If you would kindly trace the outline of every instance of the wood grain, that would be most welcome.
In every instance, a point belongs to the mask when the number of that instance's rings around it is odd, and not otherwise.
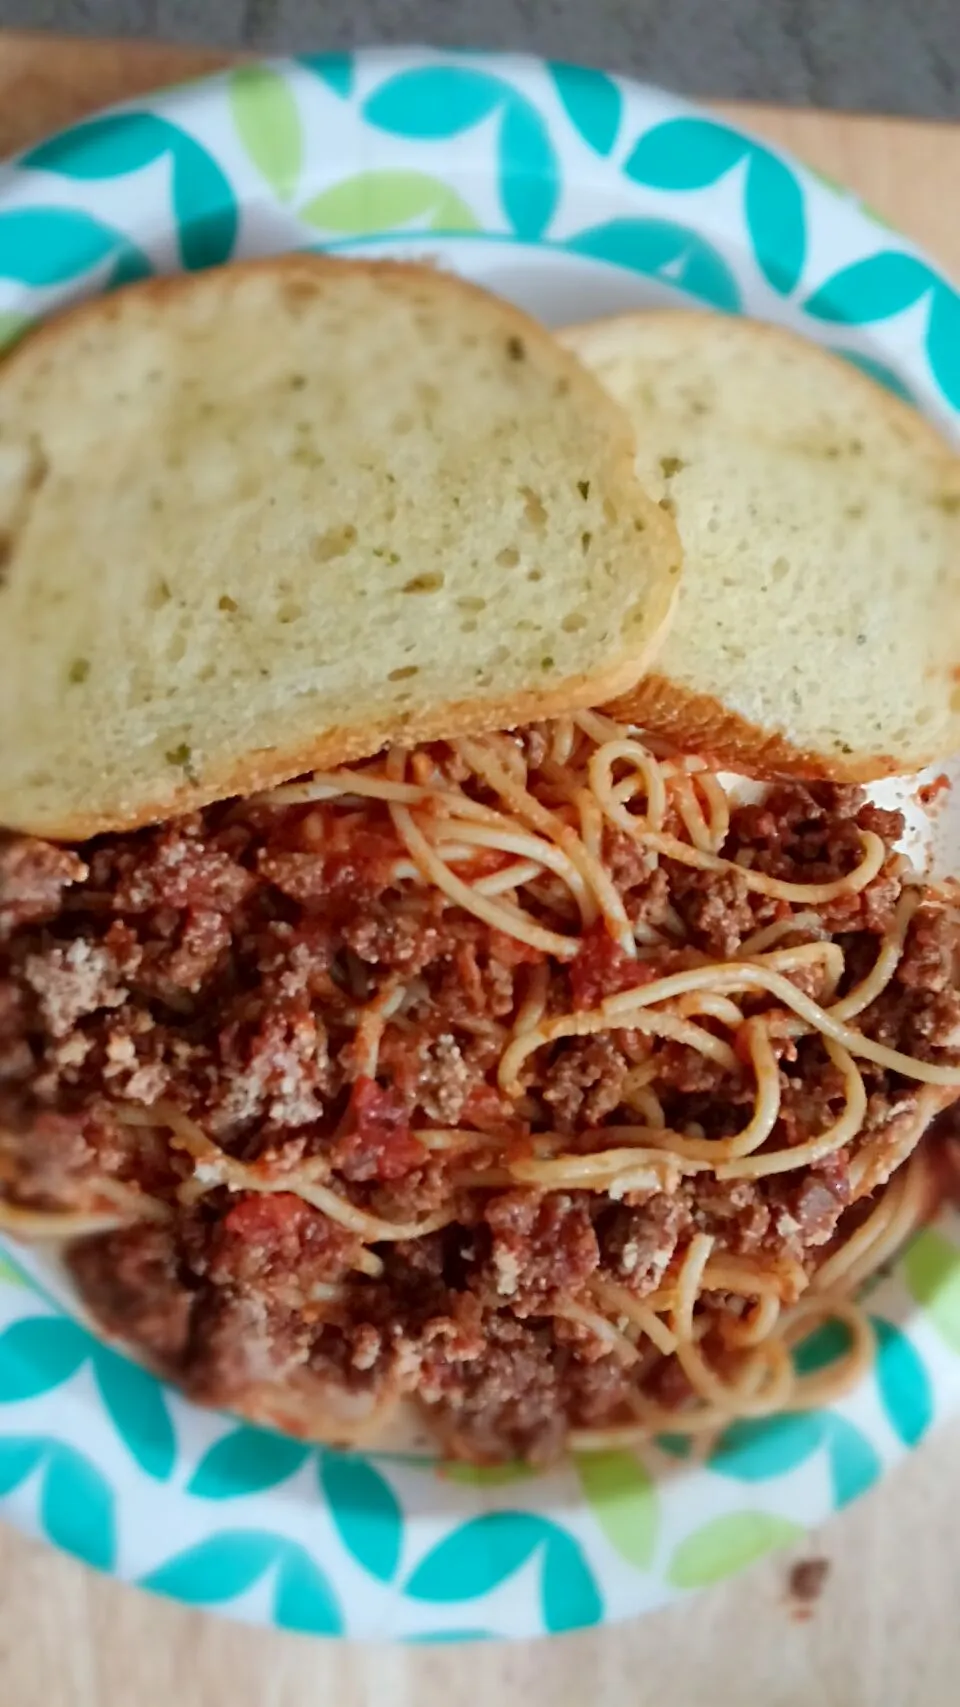
[[[632,1625],[554,1641],[429,1652],[314,1642],[229,1625],[99,1578],[67,1559],[0,1528],[0,1698],[6,1707],[306,1707],[328,1702],[334,1707],[540,1707],[651,1707],[662,1702],[717,1707],[896,1707],[923,1700],[925,1707],[956,1707],[956,1586],[960,1579],[960,1526],[955,1511],[959,1424],[927,1443],[889,1482],[803,1544],[800,1555],[828,1557],[831,1573],[810,1622],[797,1623],[785,1597],[789,1561],[773,1560],[736,1582]],[[739,105],[719,108],[849,186],[960,276],[960,227],[952,217],[960,166],[960,128]],[[0,155],[12,151],[104,104],[215,69],[228,61],[224,54],[138,43],[86,42],[0,33]]]

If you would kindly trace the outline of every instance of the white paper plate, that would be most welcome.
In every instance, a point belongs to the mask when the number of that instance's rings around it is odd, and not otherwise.
[[[0,331],[6,338],[70,300],[150,272],[201,267],[244,255],[310,245],[429,258],[487,284],[554,324],[655,301],[694,302],[783,322],[835,348],[914,401],[955,436],[960,428],[960,297],[931,264],[856,201],[759,141],[660,92],[595,72],[504,57],[411,50],[255,65],[112,112],[72,129],[23,156],[0,177]],[[733,1426],[702,1460],[676,1442],[582,1459],[548,1475],[441,1468],[426,1452],[400,1455],[323,1452],[200,1410],[94,1339],[70,1312],[53,1270],[12,1254],[0,1270],[0,1502],[8,1518],[121,1578],[243,1618],[324,1634],[432,1640],[559,1631],[634,1614],[721,1578],[822,1520],[876,1480],[941,1417],[960,1407],[960,1227],[947,1216],[918,1237],[897,1272],[870,1296],[879,1347],[870,1377],[830,1411]],[[807,1368],[837,1353],[836,1337],[823,1330],[801,1351]]]

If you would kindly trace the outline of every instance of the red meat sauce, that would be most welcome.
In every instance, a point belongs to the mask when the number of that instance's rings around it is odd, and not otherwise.
[[[609,1146],[616,1121],[637,1121],[621,1100],[628,1072],[656,1051],[656,1087],[668,1124],[726,1137],[743,1127],[754,1097],[749,1071],[728,1074],[698,1053],[623,1030],[564,1040],[540,1052],[522,1113],[497,1091],[496,1065],[539,954],[394,872],[405,856],[383,806],[225,804],[161,827],[65,849],[21,836],[0,845],[0,1180],[14,1203],[48,1211],[102,1209],[105,1178],[147,1191],[163,1216],[75,1243],[69,1260],[84,1296],[101,1323],[202,1400],[243,1409],[253,1394],[314,1382],[374,1394],[390,1386],[418,1396],[452,1451],[480,1460],[555,1455],[570,1427],[620,1420],[628,1374],[590,1330],[550,1314],[558,1297],[581,1296],[599,1275],[646,1296],[677,1266],[694,1231],[712,1232],[722,1251],[814,1261],[842,1227],[850,1205],[849,1152],[768,1180],[723,1182],[698,1174],[673,1194],[634,1191],[616,1202],[601,1194],[469,1183],[462,1156],[428,1149],[415,1134],[425,1127],[468,1127],[479,1135],[472,1173],[528,1151],[531,1130],[561,1130],[572,1150]],[[632,921],[685,931],[675,947],[632,961],[598,925],[585,934],[575,960],[551,968],[549,1011],[592,1008],[606,996],[688,965],[732,955],[751,932],[800,910],[749,891],[735,873],[718,876],[651,859],[618,830],[606,833],[603,854]],[[789,785],[734,813],[724,855],[789,881],[828,881],[860,862],[860,830],[875,829],[891,848],[902,826],[849,788]],[[955,915],[932,897],[917,911],[895,981],[860,1022],[875,1036],[926,1057],[960,1059]],[[770,1145],[799,1142],[837,1116],[843,1087],[815,1038],[782,1048],[783,1113]],[[867,890],[821,908],[819,931],[837,935],[855,978],[868,971],[902,889],[901,865],[892,855]],[[359,1273],[360,1238],[291,1189],[302,1165],[347,1203],[393,1222],[412,1222],[448,1207],[452,1221],[414,1240],[373,1243],[383,1275]],[[145,1111],[172,1103],[271,1192],[192,1185],[194,1162],[163,1124],[125,1124],[117,1106]],[[864,1141],[891,1133],[914,1106],[915,1087],[866,1064],[869,1105]],[[357,1010],[396,985],[407,995],[383,1027],[375,1078],[368,1077],[357,1033]],[[662,1402],[678,1402],[686,1390],[668,1358],[648,1378]]]

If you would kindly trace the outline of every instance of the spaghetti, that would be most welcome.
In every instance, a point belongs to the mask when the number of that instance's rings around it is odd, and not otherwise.
[[[14,1236],[60,1238],[93,1313],[196,1396],[337,1441],[367,1439],[410,1397],[420,1402],[450,1452],[483,1460],[609,1447],[660,1430],[708,1434],[734,1420],[825,1402],[861,1373],[870,1355],[870,1326],[851,1295],[928,1214],[934,1197],[930,1125],[960,1094],[959,922],[950,899],[923,889],[895,847],[903,826],[850,789],[774,785],[760,803],[738,806],[702,759],[661,752],[599,712],[517,732],[464,738],[313,776],[173,824],[68,852],[17,837],[0,848],[0,1227]],[[847,1328],[846,1356],[814,1377],[795,1373],[796,1341],[829,1316]]]

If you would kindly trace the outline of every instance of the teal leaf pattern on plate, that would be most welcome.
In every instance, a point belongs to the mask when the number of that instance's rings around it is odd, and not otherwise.
[[[744,213],[756,260],[768,283],[786,295],[795,289],[803,270],[807,244],[804,198],[800,182],[786,163],[763,145],[716,121],[692,117],[669,120],[645,133],[639,140],[625,166],[625,173],[637,182],[664,191],[687,192],[709,187],[742,162],[747,161]]]
[[[0,1496],[7,1495],[17,1488],[34,1471],[44,1455],[46,1443],[43,1439],[12,1436],[0,1440]]]
[[[334,1524],[343,1544],[356,1561],[373,1576],[384,1582],[392,1581],[398,1567],[403,1539],[403,1515],[394,1491],[384,1476],[365,1458],[356,1454],[321,1450],[319,1461],[320,1483]]]
[[[851,1335],[845,1324],[835,1319],[828,1319],[819,1324],[817,1328],[797,1344],[792,1353],[794,1366],[798,1375],[803,1376],[817,1373],[846,1354],[851,1345]]]
[[[426,141],[447,139],[475,126],[502,103],[506,87],[500,80],[469,68],[430,66],[399,73],[380,85],[366,100],[363,110],[367,122],[394,135]]]
[[[249,1589],[273,1566],[277,1570],[274,1598],[274,1618],[279,1627],[313,1634],[338,1635],[344,1630],[341,1608],[325,1575],[300,1545],[267,1532],[237,1530],[217,1533],[166,1562],[141,1580],[139,1585],[194,1605],[214,1605],[232,1600]]]
[[[668,120],[655,126],[642,135],[625,163],[624,170],[627,177],[648,187],[666,191],[689,192],[710,186],[729,171],[740,161],[751,146],[748,139],[719,123],[705,118],[685,117]]]
[[[40,145],[20,158],[19,167],[51,172],[80,181],[113,178],[127,174],[170,154],[172,158],[172,208],[179,238],[182,266],[189,271],[225,262],[231,255],[238,225],[237,205],[231,184],[213,156],[180,127],[151,112],[111,114],[82,123]]]
[[[352,92],[354,80],[354,61],[352,55],[345,53],[300,55],[296,62],[315,75],[331,90],[343,99],[347,99]]]
[[[115,1498],[113,1490],[99,1470],[80,1453],[62,1443],[54,1443],[50,1451],[44,1476],[41,1503],[41,1521],[47,1537],[57,1546],[101,1570],[111,1570],[115,1559]]]
[[[543,1556],[541,1587],[544,1626],[548,1632],[556,1633],[589,1626],[601,1622],[603,1614],[603,1601],[596,1582],[579,1544],[561,1528],[551,1524]]]
[[[93,1365],[101,1396],[115,1428],[127,1449],[146,1474],[162,1482],[169,1478],[175,1466],[177,1446],[175,1434],[162,1383],[142,1367],[105,1346],[93,1345]]]
[[[960,296],[931,263],[760,141],[619,77],[506,57],[410,51],[313,57],[238,71],[89,120],[26,154],[0,188],[0,344],[64,301],[150,274],[154,252],[193,268],[234,254],[241,215],[245,250],[257,247],[259,222],[319,244],[391,236],[496,283],[535,257],[512,245],[539,244],[542,270],[579,254],[632,273],[638,302],[644,278],[675,286],[694,300],[735,313],[745,301],[777,320],[770,294],[790,295],[796,326],[864,350],[840,352],[895,390],[929,403],[955,432],[960,421]],[[424,1455],[327,1453],[225,1420],[217,1427],[68,1321],[29,1276],[19,1287],[0,1269],[0,1501],[15,1519],[101,1566],[118,1567],[190,1602],[241,1610],[250,1587],[269,1621],[294,1630],[444,1641],[559,1630],[647,1606],[728,1574],[799,1533],[777,1508],[780,1492],[815,1522],[872,1483],[893,1436],[908,1449],[957,1404],[956,1357],[960,1355],[960,1259],[945,1221],[923,1232],[885,1291],[878,1353],[864,1391],[838,1409],[727,1428],[705,1464],[700,1443],[666,1437],[640,1463],[630,1454],[606,1454],[580,1467],[559,1466],[542,1479],[520,1469],[441,1468]],[[796,1349],[800,1375],[826,1367],[847,1348],[843,1328],[830,1322]],[[905,1274],[922,1329],[902,1328]],[[330,1510],[322,1509],[313,1478],[320,1475]],[[571,1509],[576,1528],[555,1519]]]
[[[333,232],[362,234],[394,230],[416,222],[424,222],[430,229],[452,231],[477,229],[478,221],[464,200],[440,179],[419,171],[386,169],[360,173],[331,186],[314,197],[298,210],[299,218],[312,226]]]
[[[194,1605],[210,1605],[230,1600],[247,1591],[278,1560],[286,1544],[274,1535],[258,1531],[233,1530],[216,1533],[171,1558],[140,1579],[140,1586]]]
[[[19,161],[19,168],[49,172],[78,181],[112,179],[143,168],[167,151],[167,122],[147,113],[109,114],[89,120],[62,131],[22,155]]]
[[[307,1634],[334,1636],[342,1634],[344,1626],[340,1607],[327,1579],[302,1546],[288,1542],[281,1551],[277,1577],[274,1604],[274,1618],[280,1628]]]
[[[868,1438],[847,1419],[834,1412],[823,1413],[822,1422],[824,1439],[827,1447],[835,1508],[840,1509],[870,1487],[880,1474],[881,1464],[877,1453]]]
[[[866,324],[886,319],[905,310],[931,289],[933,281],[929,267],[915,257],[900,251],[887,250],[844,267],[824,281],[803,304],[806,313],[822,321],[849,324]]]
[[[50,1438],[12,1436],[0,1441],[0,1495],[10,1494],[41,1466],[40,1522],[49,1542],[100,1569],[111,1570],[115,1561],[115,1494],[103,1475],[86,1457],[70,1445]]]
[[[534,241],[543,234],[553,216],[559,192],[556,158],[545,123],[534,107],[515,96],[507,102],[500,131],[498,150],[501,201],[517,236],[527,241]]]
[[[693,1436],[670,1433],[656,1436],[656,1446],[669,1457],[680,1460],[686,1460],[692,1456],[693,1448]]]
[[[286,202],[294,197],[303,163],[303,133],[297,103],[288,80],[271,66],[254,64],[240,67],[231,74],[229,85],[231,108],[239,136],[248,155],[280,200]]]
[[[800,1525],[770,1512],[757,1510],[746,1510],[715,1518],[683,1540],[673,1554],[668,1573],[670,1582],[679,1590],[705,1587],[743,1569],[767,1553],[798,1540],[804,1533]]]
[[[599,70],[555,62],[548,69],[561,102],[571,123],[590,148],[600,155],[609,155],[619,134],[623,105],[623,95],[611,77]]]
[[[798,1412],[775,1418],[746,1419],[735,1422],[720,1436],[709,1457],[710,1468],[724,1475],[744,1481],[759,1481],[788,1472],[811,1456],[819,1447],[821,1440],[821,1421],[815,1412]]]
[[[929,1377],[922,1360],[910,1340],[896,1325],[874,1315],[871,1320],[877,1341],[877,1381],[884,1408],[894,1430],[904,1445],[914,1447],[927,1431],[933,1419],[933,1396]]]
[[[960,1251],[937,1227],[929,1227],[920,1232],[911,1242],[905,1254],[903,1266],[908,1287],[913,1299],[925,1309],[938,1332],[952,1350],[960,1355]]]
[[[514,1573],[546,1537],[545,1519],[531,1513],[507,1511],[487,1513],[469,1520],[444,1537],[420,1562],[405,1585],[405,1593],[413,1599],[437,1602],[457,1601],[475,1598],[488,1592]]]
[[[92,1341],[85,1330],[65,1316],[35,1316],[15,1321],[0,1336],[0,1402],[9,1403],[31,1398],[60,1386],[74,1375],[90,1351]]]
[[[928,358],[937,382],[948,401],[956,408],[960,408],[960,298],[952,288],[941,282],[935,286],[928,325],[926,343]]]
[[[79,209],[61,207],[27,206],[0,213],[0,277],[35,288],[51,286],[81,278],[109,259],[114,259],[122,280],[148,275],[150,266],[142,252],[115,229]]]
[[[222,1500],[258,1493],[281,1484],[295,1474],[309,1456],[311,1448],[292,1438],[252,1427],[241,1426],[220,1438],[205,1453],[188,1484],[189,1492],[200,1498]]]
[[[582,1490],[603,1534],[618,1554],[640,1570],[648,1569],[654,1556],[658,1526],[658,1492],[649,1471],[644,1462],[629,1451],[616,1451],[578,1454],[575,1463]]]
[[[739,289],[733,274],[717,251],[690,229],[667,221],[651,219],[617,219],[581,232],[567,240],[566,248],[641,273],[656,277],[723,311],[736,312],[740,306]]]
[[[500,79],[465,67],[431,67],[400,73],[376,89],[365,103],[364,113],[370,123],[393,134],[417,140],[435,140],[452,137],[474,127],[493,112],[502,111],[497,148],[500,196],[505,212],[518,236],[529,241],[539,237],[550,222],[559,192],[557,159],[545,122],[534,105]]]
[[[757,146],[751,149],[745,192],[745,215],[759,266],[770,285],[783,294],[789,294],[796,288],[803,270],[806,252],[806,227],[803,192],[798,178],[777,156]]]

